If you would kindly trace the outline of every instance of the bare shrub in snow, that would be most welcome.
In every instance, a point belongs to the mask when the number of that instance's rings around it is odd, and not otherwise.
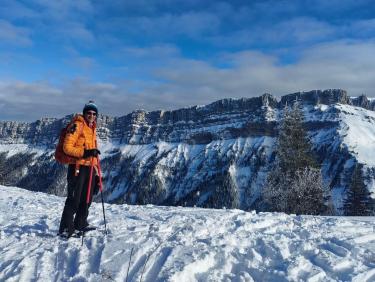
[[[322,214],[326,209],[324,195],[324,190],[325,190],[320,170],[315,168],[308,167],[303,169],[298,170],[294,173],[288,172],[283,175],[279,168],[270,173],[267,183],[263,192],[263,199],[268,205],[268,210],[296,214],[311,214],[315,215]]]
[[[319,169],[314,168],[310,167],[306,167],[306,168],[296,171],[287,194],[289,199],[287,199],[289,211],[290,213],[303,214],[309,214],[318,215],[324,212],[326,207],[324,201],[324,186],[321,173]]]

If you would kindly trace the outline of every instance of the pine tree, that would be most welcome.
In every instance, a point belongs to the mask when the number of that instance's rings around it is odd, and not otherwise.
[[[279,133],[276,152],[276,159],[275,164],[268,176],[262,195],[268,210],[290,213],[305,214],[320,214],[324,212],[325,208],[324,201],[324,187],[320,170],[312,154],[311,144],[303,125],[304,118],[299,103],[296,102],[291,110],[285,107]]]
[[[6,172],[5,173],[6,165],[5,166],[6,158],[6,153],[2,152],[1,154],[0,152],[0,184],[4,184],[4,180]]]
[[[374,207],[373,205],[373,201],[370,196],[370,192],[368,191],[363,179],[362,169],[364,165],[357,164],[354,169],[351,182],[350,189],[347,194],[346,202],[344,203],[345,215],[352,216],[357,216],[372,215]]]
[[[275,165],[268,175],[266,183],[264,189],[263,187],[262,195],[266,205],[266,210],[271,211],[280,211],[285,212],[289,209],[287,208],[288,202],[287,187],[289,187],[292,179],[288,172],[284,173],[281,170],[279,165]]]
[[[287,106],[284,109],[283,118],[279,132],[277,154],[279,160],[279,164],[283,172],[291,171],[295,172],[306,167],[318,167],[317,164],[312,155],[311,143],[303,126],[303,122],[304,120],[302,111],[298,102],[296,102],[290,111]]]

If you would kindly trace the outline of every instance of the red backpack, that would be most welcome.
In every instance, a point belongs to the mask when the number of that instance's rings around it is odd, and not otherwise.
[[[63,147],[65,138],[67,133],[74,124],[76,120],[76,115],[69,123],[67,126],[62,129],[61,129],[58,143],[57,144],[54,156],[56,161],[62,164],[74,164],[78,159],[78,158],[71,156],[68,155],[64,152]],[[83,126],[80,126],[80,135],[82,135],[83,130]]]

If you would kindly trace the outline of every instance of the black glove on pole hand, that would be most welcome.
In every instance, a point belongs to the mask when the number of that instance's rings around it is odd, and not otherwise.
[[[97,149],[92,149],[86,150],[85,148],[83,158],[93,157],[97,157],[100,153],[101,152]]]

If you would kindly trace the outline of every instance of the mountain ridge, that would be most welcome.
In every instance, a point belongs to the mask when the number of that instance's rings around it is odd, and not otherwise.
[[[231,107],[244,110],[250,110],[256,107],[269,106],[273,108],[279,108],[288,104],[292,104],[297,100],[305,104],[311,104],[315,105],[320,104],[330,104],[339,103],[357,106],[374,111],[375,109],[375,99],[370,99],[365,95],[363,94],[357,97],[350,97],[344,89],[327,89],[325,90],[315,90],[291,93],[290,94],[282,95],[279,100],[274,96],[272,94],[266,93],[260,96],[247,98],[226,98],[218,100],[206,105],[196,105],[173,110],[159,110],[149,111],[138,109],[128,114],[117,117],[113,117],[106,115],[101,115],[105,120],[114,118],[121,119],[127,117],[131,117],[134,121],[144,119],[144,115],[147,114],[149,119],[154,119],[158,117],[160,121],[172,121],[178,118],[185,118],[189,117],[188,111],[204,112],[208,110],[219,111]],[[43,117],[33,122],[3,121],[0,120],[0,123],[7,124],[12,124],[17,123],[25,125],[33,123],[50,123],[62,119],[69,118],[74,114],[69,114],[62,118],[47,117]]]
[[[314,150],[322,166],[323,176],[331,189],[337,213],[341,213],[342,205],[348,190],[353,166],[357,161],[367,162],[363,149],[366,145],[356,146],[355,135],[350,132],[356,127],[366,128],[369,139],[374,138],[375,113],[372,108],[375,102],[364,97],[352,98],[348,96],[346,91],[337,89],[293,93],[282,97],[279,101],[269,93],[255,98],[223,99],[204,106],[198,106],[170,111],[155,111],[149,112],[138,110],[120,117],[99,116],[98,134],[102,153],[102,164],[106,186],[105,199],[110,202],[141,204],[181,205],[211,207],[239,207],[243,209],[260,209],[258,204],[262,186],[274,159],[278,124],[284,107],[293,104],[297,99],[302,104],[306,120],[305,125],[312,140]],[[61,195],[65,193],[65,168],[54,161],[53,152],[60,130],[70,119],[71,115],[61,119],[47,118],[31,123],[0,122],[0,164],[8,172],[0,184],[6,184]],[[369,191],[375,192],[375,165],[371,163],[364,168]]]

